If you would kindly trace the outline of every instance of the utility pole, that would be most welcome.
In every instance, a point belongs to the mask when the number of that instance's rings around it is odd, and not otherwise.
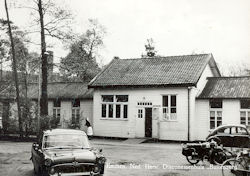
[[[13,41],[12,31],[9,18],[8,8],[7,4],[7,0],[5,0],[5,7],[7,18],[8,27],[8,31],[11,43],[12,55],[12,61],[13,73],[15,82],[16,92],[16,96],[18,112],[18,117],[19,127],[20,137],[24,137],[23,136],[22,122],[21,115],[20,101],[19,92],[19,84],[17,70],[16,61],[15,52],[14,39]]]

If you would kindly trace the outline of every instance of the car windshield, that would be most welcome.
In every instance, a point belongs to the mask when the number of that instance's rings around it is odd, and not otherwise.
[[[87,136],[83,135],[75,134],[59,134],[55,135],[50,135],[44,136],[43,148],[79,148],[90,148],[89,142]]]

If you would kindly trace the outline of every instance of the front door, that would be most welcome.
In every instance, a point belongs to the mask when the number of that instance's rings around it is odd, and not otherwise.
[[[145,137],[152,137],[152,108],[145,108]]]

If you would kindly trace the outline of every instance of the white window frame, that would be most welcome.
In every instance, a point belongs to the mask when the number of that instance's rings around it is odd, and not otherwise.
[[[137,118],[142,119],[144,118],[144,108],[138,108],[137,111]]]
[[[248,126],[250,126],[250,109],[240,109],[240,124]],[[241,114],[242,112],[245,113],[245,123],[242,123],[241,117],[242,118]]]
[[[61,118],[61,108],[59,107],[53,107],[53,117],[60,118]],[[60,111],[59,115],[60,113],[60,116],[58,116],[58,115],[58,111]],[[54,117],[54,110],[56,112]]]
[[[223,123],[223,99],[217,99],[220,100],[221,102],[221,107],[219,108],[212,108],[211,106],[211,102],[213,102],[213,98],[212,100],[209,100],[209,109],[210,107],[209,112],[209,129],[214,129],[218,127],[219,126],[220,126],[218,122],[222,121],[221,122],[221,126]],[[211,112],[214,112],[215,113],[214,117],[215,115],[214,120],[214,128],[211,128]],[[221,119],[222,120],[218,120],[218,116],[219,117],[218,114],[219,111],[221,114]],[[218,100],[216,99],[214,99],[214,101]]]
[[[220,126],[220,125],[217,123],[221,121],[221,125],[222,125],[223,121],[222,116],[223,116],[223,112],[222,108],[210,108],[209,115],[209,129],[213,129],[218,128],[216,127]],[[211,120],[211,112],[214,112],[215,113],[214,117],[215,115],[214,119],[215,127],[213,128],[211,128],[211,124],[210,126]],[[221,120],[218,120],[218,116],[219,118],[218,113],[219,111],[221,114]]]
[[[103,95],[105,94],[101,95],[101,119],[119,120],[128,120],[128,113],[129,109],[128,102],[117,102],[116,97],[117,96],[121,95],[122,97],[122,95],[130,97],[128,96],[130,95],[122,94],[113,94],[115,95],[107,94]],[[102,96],[104,96],[107,95],[113,96],[113,102],[106,102],[102,101]],[[116,105],[120,105],[120,117],[116,117]],[[104,118],[102,115],[102,105],[106,105],[106,115]],[[113,110],[112,117],[109,117],[109,105],[113,105]],[[124,118],[124,105],[127,105],[127,118]]]
[[[162,116],[163,120],[168,121],[178,121],[177,114],[177,94],[167,94],[169,95],[162,95],[162,101],[163,101],[163,97],[165,96],[165,97],[167,96],[168,98],[168,106],[163,106],[163,103],[162,104]],[[176,98],[176,104],[175,106],[171,106],[171,96],[175,96]],[[176,112],[175,113],[171,113],[171,108],[175,108],[176,110]],[[175,114],[175,118],[172,118],[174,117],[170,115],[172,114]]]
[[[79,114],[79,119],[78,120],[79,120],[78,122],[76,122],[76,125],[77,123],[80,123],[80,107],[72,107],[72,117],[71,118],[72,120],[71,120],[71,124],[73,124],[73,118],[75,118],[75,122],[77,118],[77,114]],[[78,113],[77,113],[78,112]]]
[[[240,99],[240,124],[248,126],[250,126],[250,108],[241,108],[243,106],[241,104],[242,102]],[[242,118],[241,114],[242,112],[245,113],[245,123],[242,123]],[[248,100],[249,102],[249,99]]]
[[[79,121],[75,123],[76,125],[78,123],[79,125],[80,121],[80,104],[81,104],[79,99],[78,98],[79,104],[79,106],[74,106],[74,104],[72,101],[71,106],[71,111],[72,109],[71,116],[71,124],[74,124],[73,122],[73,118],[75,118],[75,122],[77,118],[77,113],[79,116],[79,120],[78,118]]]

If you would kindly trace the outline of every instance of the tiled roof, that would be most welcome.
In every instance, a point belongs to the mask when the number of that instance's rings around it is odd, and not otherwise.
[[[208,81],[204,89],[198,98],[206,98],[204,99],[211,98],[233,98],[231,99],[240,98],[250,98],[250,76],[247,76],[243,77],[214,77],[208,78]]]
[[[206,65],[213,62],[212,66],[215,66],[217,70],[218,76],[220,76],[212,55],[213,54],[200,54],[198,55],[186,55],[180,56],[158,57],[151,58],[129,59],[113,59],[111,63],[89,83],[89,87],[102,87],[125,86],[155,86],[178,85],[195,85],[199,79]]]
[[[76,82],[56,82],[54,83],[48,83],[48,88],[47,86],[48,92],[48,98],[51,99],[58,99],[56,98],[63,99],[74,99],[78,98],[83,99],[92,99],[93,94],[93,90],[88,88],[86,83]],[[11,99],[15,98],[15,89],[13,85],[12,86],[1,84],[0,91],[0,98],[5,99]],[[32,83],[28,85],[28,97],[32,99],[37,99],[38,95],[38,84]],[[20,88],[21,91],[24,90],[21,86]]]

